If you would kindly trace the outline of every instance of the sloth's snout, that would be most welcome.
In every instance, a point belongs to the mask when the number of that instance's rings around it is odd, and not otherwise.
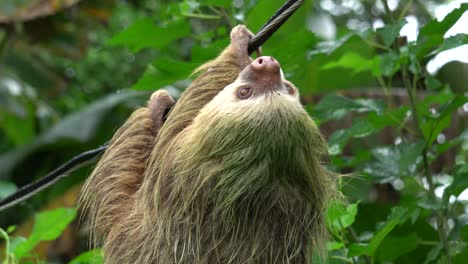
[[[281,70],[279,62],[272,57],[268,56],[262,56],[252,61],[241,73],[241,78],[245,82],[251,84],[254,89],[254,94],[262,94],[273,91],[278,90],[282,87],[282,83]]]
[[[254,71],[260,72],[263,74],[267,75],[271,75],[275,77],[280,74],[280,64],[273,57],[267,56],[261,56],[253,61],[251,64]]]

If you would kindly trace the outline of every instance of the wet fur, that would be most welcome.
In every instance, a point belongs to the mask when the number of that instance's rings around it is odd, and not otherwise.
[[[233,83],[241,70],[250,62],[246,49],[250,34],[244,27],[238,26],[231,33],[232,44],[215,60],[199,68],[200,75],[186,91],[174,107],[162,127],[154,126],[151,107],[137,110],[112,139],[110,146],[87,182],[82,195],[82,202],[87,213],[94,242],[103,245],[106,263],[299,263],[309,263],[313,254],[322,254],[326,235],[323,216],[328,201],[334,192],[335,175],[325,169],[320,161],[327,153],[326,144],[316,126],[295,98],[274,93],[264,98],[239,103],[231,100],[228,85]]]

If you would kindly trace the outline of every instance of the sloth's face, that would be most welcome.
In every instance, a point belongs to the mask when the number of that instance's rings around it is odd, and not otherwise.
[[[223,112],[238,112],[244,110],[251,111],[260,110],[268,106],[292,108],[297,110],[302,109],[299,100],[299,94],[297,88],[290,82],[285,79],[279,63],[272,57],[266,56],[262,56],[251,62],[251,64],[244,68],[235,81],[227,86],[208,104],[206,108]]]
[[[258,155],[268,153],[280,159],[296,155],[301,152],[297,149],[305,150],[304,157],[313,158],[311,149],[315,146],[320,146],[321,136],[315,123],[309,116],[300,102],[297,89],[289,82],[285,80],[278,62],[270,57],[260,57],[244,68],[235,81],[227,86],[206,105],[194,119],[187,137],[188,142],[183,142],[184,145],[194,145],[198,146],[193,155],[203,157],[221,156],[227,153],[232,153],[237,150],[242,151],[250,150],[254,152],[244,155]]]

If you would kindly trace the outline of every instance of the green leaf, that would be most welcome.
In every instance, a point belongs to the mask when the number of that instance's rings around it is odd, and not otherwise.
[[[451,184],[444,190],[444,194],[443,197],[445,201],[448,201],[451,195],[457,196],[459,195],[468,188],[468,163],[458,166],[455,170],[455,175]]]
[[[390,47],[393,42],[398,35],[400,31],[407,22],[407,21],[403,19],[398,21],[393,24],[385,25],[384,27],[380,28],[377,29],[377,34],[382,38],[383,42],[383,43],[386,47]]]
[[[380,63],[380,64],[376,66],[373,66],[379,68],[381,72],[381,75],[386,76],[392,76],[398,71],[400,67],[399,60],[400,59],[398,55],[393,51],[378,55]]]
[[[411,175],[415,173],[420,163],[419,158],[424,147],[424,141],[420,141],[417,143],[411,144],[403,143],[396,146],[378,147],[373,149],[371,152],[374,161],[365,165],[364,172],[378,182],[387,182],[395,178]]]
[[[428,75],[424,80],[425,87],[426,87],[430,90],[438,90],[442,88],[443,86],[443,84],[438,80],[434,77],[430,75]]]
[[[333,242],[328,242],[327,245],[327,249],[330,251],[337,250],[344,247],[344,243],[340,242],[332,241]]]
[[[339,232],[342,230],[347,228],[353,224],[358,210],[358,203],[351,204],[346,207],[343,206],[343,204],[337,201],[333,201],[327,211],[327,215],[326,219],[327,225],[335,233]]]
[[[393,207],[392,210],[385,223],[379,230],[371,240],[368,244],[354,244],[350,245],[348,256],[350,257],[362,255],[366,255],[373,256],[375,251],[380,245],[384,239],[396,226],[404,221],[404,216],[408,210],[406,208],[398,207]]]
[[[445,38],[442,44],[434,53],[434,55],[443,51],[458,47],[463,45],[468,44],[468,34],[461,33],[448,37],[450,38]]]
[[[34,226],[31,234],[28,238],[17,246],[14,251],[14,255],[18,258],[22,258],[24,256],[33,249],[39,242],[44,241],[50,241],[58,238],[65,228],[75,219],[76,213],[76,209],[72,208],[59,208],[51,211],[42,212],[36,215],[35,220]]]
[[[443,246],[442,247],[442,243],[440,243],[438,244],[432,248],[426,256],[424,263],[425,264],[433,263],[437,258],[442,250]]]
[[[354,73],[357,73],[365,71],[370,71],[375,68],[379,68],[375,66],[379,64],[378,57],[374,57],[373,59],[367,59],[362,57],[358,54],[353,52],[348,52],[341,56],[339,60],[337,61],[330,62],[322,66],[322,69],[330,69],[334,68],[341,67],[353,70]]]
[[[104,263],[104,259],[102,250],[98,249],[88,251],[81,254],[69,262],[69,264],[100,264]]]
[[[187,36],[190,34],[190,27],[187,20],[179,21],[174,21],[164,26],[157,26],[149,17],[136,22],[126,29],[119,33],[109,40],[108,44],[113,46],[118,45],[124,45],[134,52],[136,52],[144,48],[164,48],[174,41]]]
[[[387,237],[381,244],[380,249],[376,253],[377,257],[382,261],[393,261],[397,259],[397,258],[410,252],[417,248],[421,240],[416,233],[411,233],[410,235],[402,237]]]
[[[455,9],[448,14],[442,21],[438,21],[437,19],[433,19],[428,23],[420,30],[418,40],[420,36],[421,37],[431,35],[439,35],[443,36],[459,19],[468,9],[468,3],[463,3],[459,8]]]
[[[329,155],[337,155],[341,153],[348,140],[352,138],[362,138],[376,132],[378,129],[374,127],[371,123],[366,121],[366,119],[358,118],[353,121],[353,123],[350,128],[335,131],[330,137],[328,141],[329,146]]]
[[[125,91],[118,93],[109,95],[101,99],[95,101],[81,110],[67,116],[53,127],[46,131],[37,138],[32,143],[0,155],[0,178],[7,176],[17,164],[26,158],[32,153],[42,147],[64,140],[70,140],[76,142],[86,142],[99,130],[99,125],[105,116],[116,106],[125,102],[129,102],[133,99],[148,95],[146,93],[131,91]]]
[[[16,185],[14,183],[5,181],[0,181],[0,199],[2,199],[8,196],[16,191],[17,189]]]
[[[452,115],[457,109],[463,105],[468,102],[468,97],[460,95],[456,95],[454,98],[440,107],[435,117],[430,116],[426,118],[422,124],[421,123],[421,128],[428,145],[429,147],[434,142],[439,134],[446,128],[451,124]]]
[[[347,114],[352,111],[361,113],[364,112],[373,112],[382,113],[385,107],[383,101],[379,100],[367,99],[350,99],[342,96],[331,94],[324,97],[314,108],[313,115],[323,121],[326,120],[332,120],[339,119],[343,117]]]
[[[365,118],[367,122],[371,123],[374,128],[378,129],[382,129],[388,126],[400,126],[406,117],[409,110],[409,106],[403,106],[396,109],[389,109],[382,114],[380,114],[376,112],[369,112]]]
[[[437,21],[437,19],[433,19],[423,27],[420,31],[418,35],[417,43],[415,45],[416,52],[418,59],[423,57],[436,47],[444,43],[445,43],[444,34],[455,24],[468,8],[468,3],[463,3],[465,4],[461,4],[460,8],[455,9],[450,13],[441,21]],[[454,44],[451,43],[447,43],[447,48]],[[454,41],[453,39],[448,42]]]
[[[144,74],[132,88],[136,90],[154,90],[159,89],[167,85],[170,85],[177,81],[186,79],[190,77],[191,72],[199,66],[199,64],[195,63],[180,61],[169,58],[159,58],[148,66]]]

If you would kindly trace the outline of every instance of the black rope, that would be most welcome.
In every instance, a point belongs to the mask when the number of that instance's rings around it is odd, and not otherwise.
[[[14,193],[0,201],[0,212],[25,200],[37,193],[52,185],[70,173],[83,166],[91,162],[95,158],[106,150],[108,146],[107,143],[98,148],[81,153],[40,179],[21,188]],[[256,50],[279,29],[282,25],[300,6],[303,2],[303,0],[288,0],[261,28],[257,34],[251,39],[248,45],[248,53],[251,54]]]
[[[50,186],[70,173],[92,161],[96,157],[102,153],[108,147],[107,143],[100,147],[92,150],[86,151],[74,157],[42,178],[36,181],[26,185],[16,191],[16,192],[0,201],[0,211],[15,205],[27,199],[36,193],[41,191]]]
[[[289,0],[263,25],[259,31],[250,41],[248,47],[248,53],[251,54],[256,50],[277,31],[292,14],[303,4],[303,0]]]

